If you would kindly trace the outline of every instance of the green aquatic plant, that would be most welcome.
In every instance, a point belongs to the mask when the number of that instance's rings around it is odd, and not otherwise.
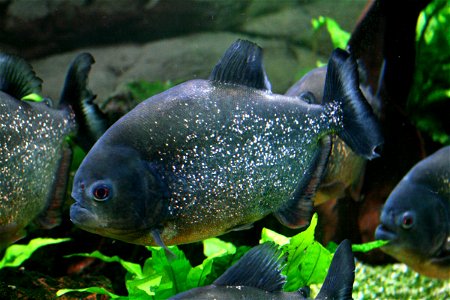
[[[239,259],[250,247],[245,246],[237,247],[230,243],[224,242],[216,238],[214,238],[203,241],[205,258],[202,264],[192,267],[182,251],[175,246],[168,247],[176,256],[176,258],[168,258],[163,248],[155,247],[147,247],[152,255],[145,261],[143,266],[123,260],[116,256],[110,257],[104,255],[97,251],[89,254],[85,253],[71,255],[67,257],[78,256],[91,257],[98,258],[106,262],[119,262],[127,271],[125,279],[125,284],[128,292],[128,296],[123,296],[117,295],[100,287],[90,287],[82,289],[62,289],[57,292],[57,297],[69,292],[89,292],[107,295],[115,299],[164,299],[181,292],[196,287],[210,284],[219,276],[231,265]]]
[[[40,102],[44,100],[44,97],[36,93],[30,93],[32,94],[25,95],[25,96],[21,98],[21,100],[26,101]]]
[[[281,246],[283,252],[287,254],[287,263],[282,273],[287,276],[287,282],[283,289],[286,291],[295,291],[300,287],[323,283],[327,274],[333,255],[337,247],[336,243],[331,243],[325,247],[315,240],[315,230],[318,221],[317,212],[313,217],[309,226],[306,230],[290,238],[286,237],[268,229],[263,228],[261,242],[271,241]],[[352,245],[352,252],[367,252],[385,245],[388,241],[376,241],[368,243]]]
[[[317,18],[313,18],[311,22],[315,33],[324,28],[326,28],[329,34],[334,48],[338,48],[345,49],[350,38],[351,34],[341,28],[337,22],[331,18],[327,17],[320,16]]]
[[[14,244],[10,246],[5,250],[5,254],[0,262],[0,269],[7,267],[18,267],[25,261],[30,258],[35,251],[41,247],[48,245],[60,243],[65,242],[71,240],[68,238],[53,239],[51,238],[38,238],[31,240],[27,245],[19,244]]]
[[[126,89],[130,92],[133,99],[140,100],[144,100],[152,96],[160,93],[176,85],[171,81],[153,81],[151,82],[143,80],[136,80],[130,82],[126,84]]]
[[[407,112],[418,130],[427,134],[436,142],[446,145],[450,145],[450,128],[445,126],[446,113],[450,104],[450,7],[447,0],[434,0],[422,11],[418,19],[416,33],[416,57],[413,83],[408,97]],[[345,49],[351,34],[342,30],[338,23],[330,18],[321,16],[316,19],[312,19],[312,25],[315,33],[325,27],[330,36],[333,46]],[[318,61],[318,66],[325,65]]]
[[[424,9],[419,17],[416,32],[416,56],[415,69],[412,87],[408,98],[407,109],[409,114],[419,130],[424,132],[431,136],[433,140],[442,144],[450,145],[450,129],[444,125],[448,116],[448,110],[450,104],[450,7],[447,0],[434,0]]]
[[[67,257],[80,256],[97,258],[107,262],[117,262],[128,271],[125,278],[125,284],[128,292],[128,296],[120,296],[99,287],[91,287],[80,289],[62,289],[57,292],[57,297],[69,292],[88,292],[107,295],[115,299],[139,299],[143,298],[158,299],[164,299],[184,291],[197,287],[209,285],[247,252],[251,248],[247,246],[237,247],[231,243],[224,242],[216,237],[203,241],[205,259],[201,264],[193,267],[182,251],[175,246],[170,246],[169,249],[175,254],[177,258],[167,258],[164,248],[156,247],[147,247],[152,254],[142,266],[138,264],[126,261],[116,256],[110,257],[104,255],[97,251],[90,253],[73,254]],[[324,247],[314,239],[314,234],[317,223],[317,214],[315,214],[309,227],[304,231],[292,237],[286,237],[268,229],[264,228],[261,235],[261,243],[271,241],[281,246],[282,251],[287,257],[286,265],[282,272],[287,276],[287,282],[284,287],[284,291],[294,291],[301,287],[312,284],[322,283],[326,276],[332,258],[333,252]],[[364,247],[363,252],[382,246],[384,242],[376,242]]]

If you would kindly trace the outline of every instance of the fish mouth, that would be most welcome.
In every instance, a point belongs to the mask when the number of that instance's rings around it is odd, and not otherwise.
[[[378,240],[384,240],[393,241],[397,239],[397,233],[392,229],[386,225],[385,224],[381,224],[376,228],[375,235],[375,239]]]
[[[88,227],[94,228],[98,227],[98,221],[98,217],[88,209],[81,205],[78,201],[71,205],[70,212],[70,220],[76,225],[80,227]],[[94,224],[97,224],[97,225],[94,226]]]
[[[76,202],[70,207],[70,218],[73,223],[78,227],[86,231],[103,236],[119,240],[130,243],[137,244],[142,244],[137,241],[146,233],[150,233],[153,228],[146,228],[142,227],[130,229],[124,228],[115,228],[101,222],[100,218],[96,214],[92,212],[87,208],[83,206],[80,203]]]

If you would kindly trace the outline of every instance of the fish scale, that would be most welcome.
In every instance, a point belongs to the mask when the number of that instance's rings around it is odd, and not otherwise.
[[[7,226],[13,223],[27,222],[29,220],[21,220],[21,215],[33,218],[45,207],[46,203],[34,199],[46,199],[51,190],[62,149],[62,145],[66,136],[75,130],[74,115],[66,111],[59,111],[51,109],[42,103],[31,104],[17,100],[3,94],[1,98],[0,109],[1,128],[0,143],[0,196],[2,200],[0,206],[0,218],[2,225]]]
[[[216,94],[214,98],[205,100],[201,105],[193,104],[194,108],[186,110],[196,112],[192,118],[176,113],[177,109],[173,108],[168,118],[175,121],[180,120],[186,125],[187,135],[182,148],[170,152],[160,148],[158,153],[163,164],[162,170],[169,170],[163,177],[178,179],[170,181],[169,188],[172,192],[169,202],[169,212],[174,219],[189,222],[189,226],[174,220],[176,228],[195,226],[209,220],[214,216],[224,219],[218,222],[227,226],[224,230],[240,225],[235,220],[245,219],[254,222],[244,214],[249,211],[261,211],[255,219],[279,208],[286,198],[291,197],[306,167],[312,158],[309,144],[317,143],[317,135],[334,126],[340,126],[342,116],[332,103],[328,104],[329,108],[314,116],[299,119],[299,109],[294,108],[299,103],[293,103],[292,107],[281,111],[276,109],[279,99],[267,99],[265,94],[258,99],[258,90],[246,97],[253,100],[240,102],[231,112],[223,108],[225,100]],[[267,107],[257,110],[258,103],[267,103]],[[220,121],[226,118],[223,114],[232,116],[226,124]],[[225,85],[221,94],[225,97],[229,94]],[[182,228],[172,235],[182,234]],[[185,107],[184,103],[179,103],[180,110]],[[202,131],[201,136],[195,133]],[[211,111],[204,107],[212,107]],[[151,131],[159,131],[155,127]],[[206,132],[200,126],[207,128]],[[246,93],[243,89],[242,96]]]

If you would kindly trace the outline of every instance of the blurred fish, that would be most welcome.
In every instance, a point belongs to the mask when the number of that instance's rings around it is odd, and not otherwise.
[[[71,151],[66,142],[67,137],[76,133],[76,127],[75,116],[69,104],[80,99],[74,95],[85,89],[86,75],[86,64],[90,66],[90,62],[86,60],[88,54],[82,55],[75,60],[69,69],[66,83],[58,109],[51,107],[51,101],[32,102],[21,99],[40,98],[42,80],[37,77],[29,64],[17,57],[0,53],[0,208],[0,249],[25,236],[24,228],[34,220],[37,225],[44,228],[51,228],[59,224],[61,205],[66,193],[67,178],[71,159]],[[71,86],[76,83],[77,87]]]
[[[450,145],[439,150],[432,155],[416,164],[406,175],[395,188],[389,196],[381,213],[380,222],[375,234],[376,239],[389,240],[391,243],[381,248],[385,252],[411,267],[418,272],[427,276],[446,279],[450,278]]]
[[[197,288],[181,293],[171,298],[171,300],[192,299],[285,299],[307,299],[309,296],[309,289],[302,288],[295,292],[281,292],[287,278],[281,273],[285,260],[275,244],[271,243],[265,243],[253,248],[247,253],[235,264],[231,267],[211,285]],[[327,275],[323,285],[319,293],[315,299],[352,299],[352,290],[354,279],[355,264],[350,242],[348,240],[344,240],[337,249],[332,261]]]
[[[262,63],[262,49],[250,42],[238,40],[226,52],[207,80],[192,80],[174,87],[143,102],[109,128],[89,152],[75,175],[72,196],[77,202],[71,207],[71,219],[75,224],[88,231],[132,243],[148,245],[180,244],[192,242],[219,235],[229,231],[248,228],[253,222],[273,212],[284,225],[296,228],[307,225],[311,219],[312,203],[311,198],[320,179],[330,148],[326,141],[329,134],[336,133],[351,146],[356,153],[370,159],[378,156],[375,151],[382,142],[376,118],[359,90],[356,64],[347,52],[338,49],[333,52],[329,63],[323,105],[308,104],[293,97],[272,94]]]

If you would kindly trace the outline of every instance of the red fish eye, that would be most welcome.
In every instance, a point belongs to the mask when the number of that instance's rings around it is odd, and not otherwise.
[[[414,224],[414,217],[409,213],[405,213],[403,216],[402,223],[402,227],[405,229],[410,229]]]
[[[110,190],[109,186],[102,184],[97,186],[92,190],[92,194],[94,198],[94,200],[99,201],[104,201],[108,199],[110,195]]]

